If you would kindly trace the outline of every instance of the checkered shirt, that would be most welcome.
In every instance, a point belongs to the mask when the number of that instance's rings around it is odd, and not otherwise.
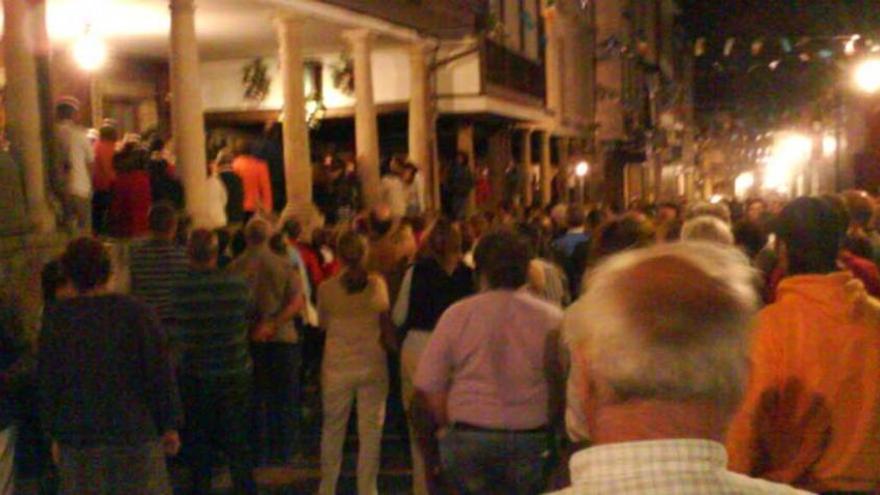
[[[624,495],[628,494],[651,495],[741,495],[750,494],[791,495],[808,493],[787,486],[750,478],[727,470],[727,455],[723,445],[707,440],[663,440],[657,441],[631,442],[598,446],[581,451],[573,456],[570,463],[573,486],[553,495]]]

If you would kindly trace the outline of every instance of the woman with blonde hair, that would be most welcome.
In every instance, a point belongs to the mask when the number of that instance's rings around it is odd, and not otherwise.
[[[386,352],[395,348],[388,312],[390,305],[387,286],[381,275],[367,271],[364,264],[367,253],[367,241],[356,233],[348,231],[339,238],[336,252],[343,267],[340,274],[324,282],[318,289],[318,308],[320,325],[326,334],[321,376],[323,413],[321,448],[321,483],[319,491],[320,495],[334,495],[343,457],[343,446],[352,403],[357,402],[359,449],[357,472],[358,495],[376,495],[380,463],[381,438],[385,415],[385,407],[389,386]]]

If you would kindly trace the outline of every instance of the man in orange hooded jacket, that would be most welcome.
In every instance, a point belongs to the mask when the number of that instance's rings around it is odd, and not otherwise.
[[[838,270],[837,257],[846,229],[845,221],[826,201],[815,198],[798,198],[781,212],[775,229],[782,262],[788,277],[779,285],[777,301],[764,309],[759,315],[752,344],[752,375],[746,397],[728,432],[727,445],[732,470],[818,493],[875,493],[880,485],[880,329],[857,319],[853,302],[847,296],[846,284],[853,276]]]

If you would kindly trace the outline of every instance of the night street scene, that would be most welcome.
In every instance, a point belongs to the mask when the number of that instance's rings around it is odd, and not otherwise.
[[[798,495],[880,495],[880,0],[3,0],[0,90],[0,495]]]

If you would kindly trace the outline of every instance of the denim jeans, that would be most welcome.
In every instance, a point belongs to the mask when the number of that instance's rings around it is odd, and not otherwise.
[[[248,415],[251,393],[251,376],[211,380],[201,380],[183,376],[181,383],[182,398],[185,406],[187,422],[184,441],[189,443],[190,454],[189,458],[193,481],[192,494],[207,495],[211,493],[213,448],[218,446],[228,460],[233,484],[233,494],[238,495],[257,495],[257,486],[253,476],[254,463],[249,442],[249,428]]]
[[[253,439],[255,443],[254,452],[259,459],[271,462],[286,462],[293,454],[298,435],[301,413],[300,369],[302,358],[301,346],[297,344],[272,342],[268,343],[254,343],[251,347],[254,369],[253,412]]]
[[[462,495],[480,494],[531,495],[542,493],[545,485],[544,474],[544,465],[546,461],[547,437],[546,432],[499,432],[465,431],[452,427],[440,441],[440,450],[444,473]]]

